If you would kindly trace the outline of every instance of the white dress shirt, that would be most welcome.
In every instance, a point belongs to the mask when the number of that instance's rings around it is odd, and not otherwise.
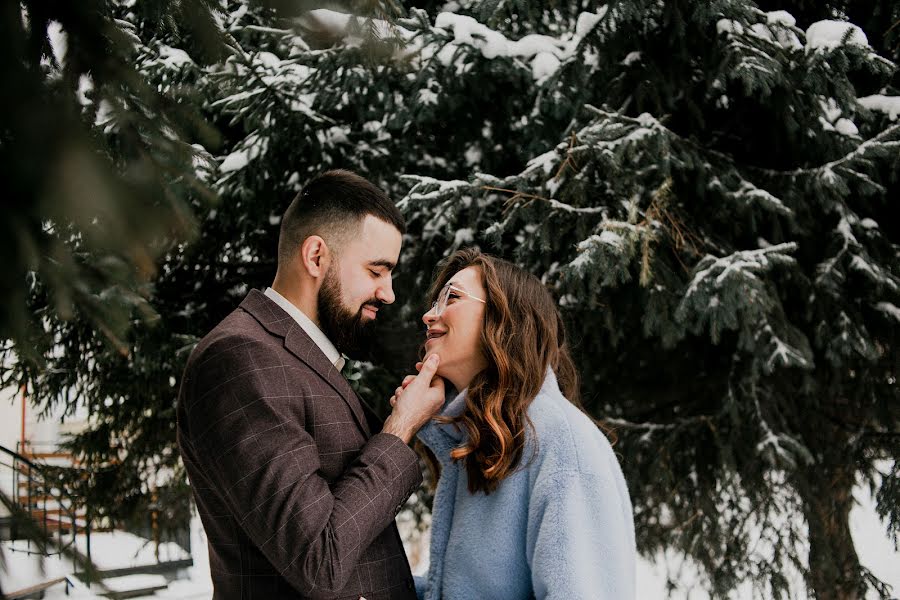
[[[329,361],[334,365],[336,369],[340,372],[345,364],[346,360],[328,338],[314,322],[310,319],[296,306],[272,288],[268,286],[263,293],[286,311],[309,336],[321,350]]]

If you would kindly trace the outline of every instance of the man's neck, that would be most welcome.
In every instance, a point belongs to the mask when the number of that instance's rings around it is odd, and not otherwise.
[[[318,327],[321,328],[318,317],[316,295],[312,293],[308,286],[303,286],[298,282],[289,280],[276,274],[274,281],[270,287],[295,306]]]

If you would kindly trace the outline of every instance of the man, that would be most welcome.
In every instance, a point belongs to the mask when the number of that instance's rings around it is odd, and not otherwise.
[[[277,272],[271,288],[251,291],[240,306],[204,337],[188,359],[178,404],[178,441],[209,543],[210,563],[215,599],[415,599],[414,584],[394,518],[421,480],[416,454],[408,445],[417,430],[439,409],[445,399],[442,380],[434,375],[438,361],[428,362],[382,426],[339,373],[344,361],[341,352],[359,353],[381,306],[394,302],[391,273],[397,262],[405,225],[401,216],[382,191],[363,178],[345,171],[329,171],[312,180],[289,206],[283,218],[279,235]]]

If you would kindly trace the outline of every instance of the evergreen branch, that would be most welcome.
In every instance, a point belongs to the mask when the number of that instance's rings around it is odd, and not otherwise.
[[[251,25],[245,25],[241,27],[241,31],[252,31],[262,33],[267,33],[285,36],[293,36],[294,34],[293,30],[278,28],[249,24]],[[298,36],[295,38],[300,41],[304,41]]]
[[[671,423],[661,423],[647,422],[639,423],[617,418],[606,418],[602,419],[604,424],[610,426],[614,429],[621,429],[627,431],[642,432],[646,435],[641,438],[660,432],[672,431],[699,425],[705,425],[711,429],[715,429],[713,423],[716,417],[709,415],[699,415],[697,416],[681,418]]]
[[[604,207],[574,207],[554,199],[511,189],[487,185],[483,185],[480,189],[490,191],[511,194],[511,197],[506,200],[504,204],[504,213],[508,212],[519,199],[538,200],[545,202],[553,209],[559,210],[576,214],[597,214],[604,215],[607,209]]]
[[[889,127],[872,138],[861,143],[854,150],[842,157],[819,166],[794,169],[786,171],[759,167],[751,165],[742,165],[742,168],[773,178],[794,177],[805,175],[818,175],[842,167],[861,157],[874,148],[887,149],[900,148],[900,140],[891,139],[900,135],[900,123]],[[723,152],[706,147],[696,140],[684,137],[667,127],[657,118],[647,113],[643,114],[636,118],[604,110],[589,104],[585,107],[597,115],[614,121],[627,123],[636,127],[647,127],[662,131],[674,140],[689,146],[700,154],[721,160],[731,166],[738,167],[733,157]]]
[[[872,138],[861,143],[851,152],[840,158],[816,167],[800,168],[788,171],[750,167],[754,170],[775,177],[794,177],[802,175],[817,175],[836,168],[843,166],[864,155],[874,147],[879,146],[883,148],[900,148],[900,140],[893,140],[894,135],[900,135],[900,123],[889,127]]]

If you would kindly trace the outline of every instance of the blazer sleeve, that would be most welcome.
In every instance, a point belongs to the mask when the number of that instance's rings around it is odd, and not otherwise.
[[[183,385],[189,386],[188,406],[184,407],[192,449],[245,533],[294,588],[305,594],[316,591],[336,591],[344,588],[361,554],[392,521],[401,506],[422,480],[415,452],[396,436],[380,433],[370,438],[355,461],[337,481],[327,482],[319,475],[320,461],[316,444],[296,413],[309,389],[290,389],[279,350],[258,341],[229,338],[213,345],[188,365]],[[335,427],[357,427],[351,422],[334,422]]]
[[[581,473],[575,469],[548,474],[539,474],[530,499],[526,550],[535,596],[538,600],[634,600],[636,552],[628,529],[630,522],[626,513],[630,508],[623,505],[614,481],[602,475]]]

